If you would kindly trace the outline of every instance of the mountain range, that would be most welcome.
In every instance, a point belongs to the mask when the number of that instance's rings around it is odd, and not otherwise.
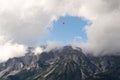
[[[110,55],[98,56],[94,56],[90,54],[89,55],[82,52],[82,49],[77,47],[75,49],[70,46],[65,46],[59,49],[53,49],[48,52],[45,51],[40,54],[36,55],[32,52],[32,48],[29,48],[28,51],[25,56],[12,58],[6,61],[7,62],[0,63],[0,80],[120,80],[120,55]]]

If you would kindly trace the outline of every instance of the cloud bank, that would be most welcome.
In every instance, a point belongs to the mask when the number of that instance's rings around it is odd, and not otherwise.
[[[25,45],[32,45],[37,44],[40,38],[46,34],[49,34],[49,30],[51,27],[53,21],[59,19],[60,16],[71,15],[69,16],[73,16],[84,17],[82,18],[88,20],[93,24],[86,26],[85,30],[88,40],[85,42],[79,43],[79,46],[83,48],[86,52],[89,52],[97,54],[101,53],[105,54],[108,53],[119,52],[120,50],[120,42],[119,44],[120,38],[120,14],[120,0],[70,0],[60,0],[62,1],[56,0],[50,0],[52,1],[46,0],[0,0],[0,44],[1,48],[0,55],[2,55],[6,50],[5,55],[9,55],[15,57],[17,55],[13,55],[16,54],[20,54],[13,51],[11,52],[8,51],[12,51],[7,48],[9,46],[16,48],[16,45],[24,46]],[[22,51],[20,55],[24,55],[26,53],[20,49]],[[17,49],[19,49],[19,46],[17,46]],[[7,44],[9,41],[9,45]],[[5,57],[9,58],[9,56]],[[5,59],[0,58],[3,60]]]
[[[17,57],[24,56],[25,52],[26,54],[27,47],[23,45],[17,44],[13,43],[15,44],[12,44],[8,42],[8,43],[3,44],[5,45],[0,45],[0,62],[3,62],[9,59],[10,58]]]
[[[86,3],[86,6],[85,6],[83,11],[87,11],[87,14],[83,15],[84,16],[88,19],[91,20],[92,24],[92,25],[86,27],[86,32],[88,40],[86,43],[83,43],[81,44],[84,49],[88,52],[90,53],[94,53],[96,55],[113,54],[117,54],[115,53],[120,52],[120,42],[119,44],[120,38],[120,25],[119,20],[120,22],[120,15],[119,17],[120,11],[120,1],[118,0],[112,1],[114,0],[100,0],[96,1],[92,0],[97,4],[90,5],[90,3]]]

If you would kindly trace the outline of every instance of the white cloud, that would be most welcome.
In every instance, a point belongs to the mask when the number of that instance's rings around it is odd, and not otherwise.
[[[46,0],[0,0],[0,45],[2,49],[5,47],[8,41],[12,41],[14,42],[9,44],[11,45],[8,45],[12,47],[12,46],[16,45],[14,44],[13,43],[27,45],[31,45],[36,44],[41,37],[42,36],[49,33],[49,28],[52,28],[48,25],[52,24],[52,20],[56,20],[61,16],[69,15],[72,16],[84,17],[86,19],[91,21],[92,23],[91,25],[87,26],[86,27],[86,33],[88,38],[88,42],[84,43],[80,43],[80,46],[85,50],[89,52],[97,53],[104,52],[103,54],[107,53],[118,52],[119,52],[120,48],[120,42],[119,44],[120,38],[120,25],[119,20],[120,22],[120,15],[119,17],[120,11],[120,0],[70,0],[60,0],[62,1],[56,0],[50,0],[52,1]],[[8,48],[4,48],[6,49],[6,51],[10,51],[12,50],[7,50]],[[7,54],[10,52],[5,52],[7,56]],[[9,54],[14,54],[13,55],[15,54],[11,53]],[[0,51],[2,51],[4,52],[3,50]]]
[[[63,44],[61,42],[55,41],[47,41],[46,46],[44,50],[44,51],[48,52],[53,49],[59,49],[63,47]]]
[[[16,43],[12,44],[11,42],[8,42],[3,45],[0,45],[0,62],[2,62],[8,60],[10,58],[17,57],[24,56],[25,52],[26,54],[27,47],[23,45],[17,44]]]
[[[77,8],[79,7],[79,3],[77,3],[78,2],[82,2],[79,0],[75,0],[78,1],[76,2],[75,1],[63,0],[60,1],[56,0],[50,0],[52,1],[46,0],[38,0],[40,1],[32,0],[0,0],[0,31],[0,35],[4,35],[16,42],[21,43],[23,43],[29,45],[34,45],[32,44],[37,43],[38,39],[42,37],[40,36],[43,36],[43,34],[47,34],[48,32],[49,24],[51,24],[53,20],[55,20],[59,18],[61,16],[63,16],[67,14],[70,15],[76,15],[78,14],[78,10]]]
[[[82,37],[80,36],[75,36],[72,42],[78,42],[82,41]]]
[[[88,15],[85,14],[84,16],[92,21],[92,25],[86,27],[86,31],[88,39],[89,40],[85,43],[81,43],[80,45],[82,45],[82,49],[83,47],[85,51],[93,53],[96,55],[113,54],[117,53],[115,52],[120,52],[120,42],[119,44],[120,38],[120,22],[119,24],[120,18],[120,1],[118,0],[112,1],[114,0],[98,0],[102,2],[101,3],[97,3],[97,1],[95,1],[97,5],[98,6],[94,5],[92,7],[88,6],[87,9],[91,11],[88,11],[88,13],[92,13],[92,15],[88,14]],[[96,16],[96,18],[93,17]],[[88,4],[90,5],[89,2]],[[91,17],[88,17],[89,16]],[[93,18],[95,19],[92,19]]]
[[[40,54],[42,53],[44,49],[42,47],[38,46],[33,50],[33,52],[35,55]]]

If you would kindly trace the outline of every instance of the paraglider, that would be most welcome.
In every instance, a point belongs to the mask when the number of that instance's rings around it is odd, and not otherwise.
[[[62,24],[65,24],[65,22],[62,22]]]

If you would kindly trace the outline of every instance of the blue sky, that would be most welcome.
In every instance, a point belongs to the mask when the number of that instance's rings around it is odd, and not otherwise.
[[[88,21],[87,21],[80,17],[66,16],[65,17],[61,17],[56,21],[53,22],[53,27],[51,31],[50,29],[50,34],[41,38],[40,40],[40,44],[45,44],[47,40],[48,41],[59,41],[65,44],[69,44],[69,42],[76,41],[74,42],[86,41],[87,39],[86,34],[84,28],[87,24],[88,26]],[[65,24],[62,23],[64,22]],[[81,37],[82,39],[79,38]]]

